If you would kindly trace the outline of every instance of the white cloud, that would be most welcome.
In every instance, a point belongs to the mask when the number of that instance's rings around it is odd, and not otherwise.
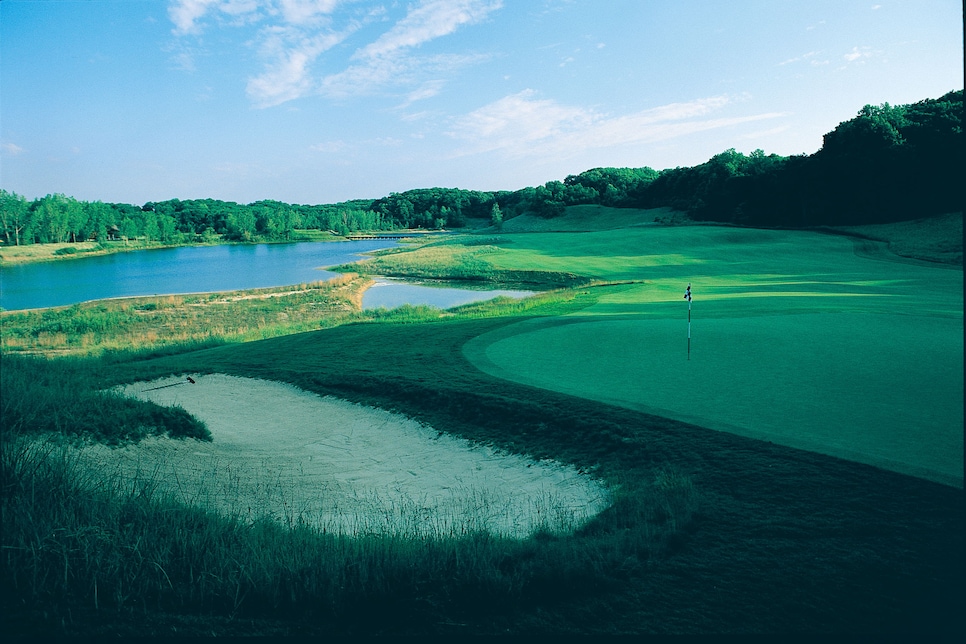
[[[562,105],[552,100],[538,99],[532,89],[499,100],[455,120],[448,134],[452,137],[466,142],[466,147],[458,152],[457,156],[500,150],[512,157],[570,157],[591,149],[608,148],[670,139],[702,131],[782,116],[776,113],[709,119],[704,117],[736,101],[724,96],[716,96],[683,103],[675,103],[626,115],[613,117],[580,107]]]
[[[20,146],[9,142],[7,142],[0,144],[0,151],[8,155],[12,156],[16,156],[22,154],[26,150]]]
[[[421,74],[448,72],[483,59],[486,56],[445,54],[430,56],[415,56],[408,52],[430,41],[453,33],[463,26],[478,23],[502,6],[502,0],[424,0],[418,5],[409,9],[408,14],[373,42],[357,50],[351,57],[354,63],[341,72],[327,76],[321,83],[321,91],[325,94],[337,97],[368,94],[391,85],[419,83]],[[441,82],[437,79],[436,92],[441,89]]]
[[[820,55],[822,51],[810,51],[800,56],[782,61],[777,65],[782,66],[799,62],[807,61],[813,65],[829,64],[827,60],[816,60],[815,57]]]
[[[281,15],[287,23],[296,25],[313,24],[321,18],[333,13],[340,0],[279,0]]]
[[[175,32],[181,34],[196,33],[200,30],[196,23],[212,6],[220,0],[178,0],[169,6],[168,13],[170,18],[175,25]]]
[[[422,83],[418,88],[408,93],[404,101],[398,108],[403,109],[418,101],[429,99],[439,94],[444,86],[444,81],[438,79]]]
[[[394,86],[414,85],[420,83],[426,75],[436,76],[437,92],[441,90],[444,81],[438,77],[442,75],[448,75],[459,69],[487,59],[486,55],[441,54],[427,57],[407,56],[380,58],[358,65],[352,65],[341,72],[327,76],[321,82],[320,93],[328,96],[341,98],[345,97],[372,94]]]
[[[399,52],[452,33],[462,26],[479,22],[492,12],[502,7],[502,0],[424,0],[421,4],[409,10],[408,14],[374,42],[357,52],[352,58],[369,60],[391,56]]]
[[[214,14],[228,19],[229,24],[243,24],[247,22],[256,21],[268,16],[279,18],[286,24],[297,25],[311,25],[333,12],[338,5],[346,0],[171,0],[168,11],[169,17],[175,25],[175,33],[180,35],[201,33],[202,29],[202,21],[208,15]]]
[[[852,51],[844,55],[843,57],[846,61],[851,62],[871,57],[873,54],[870,47],[853,47]]]
[[[247,94],[257,107],[268,107],[311,94],[323,94],[334,97],[371,94],[391,86],[412,86],[403,105],[428,98],[440,92],[444,81],[440,75],[481,60],[483,56],[450,54],[418,55],[413,50],[433,40],[452,34],[464,26],[478,23],[503,6],[502,0],[422,0],[409,6],[404,16],[373,40],[356,49],[348,64],[340,71],[321,77],[313,69],[321,55],[359,30],[361,26],[386,19],[389,13],[384,6],[362,11],[336,12],[348,0],[173,0],[168,9],[177,36],[200,35],[210,20],[222,25],[262,23],[256,37],[248,42],[257,48],[264,65],[263,71],[248,79]],[[188,71],[194,71],[194,56],[183,49],[175,57],[177,66]]]
[[[270,107],[312,93],[315,88],[315,82],[310,73],[310,66],[323,53],[341,42],[351,33],[351,29],[340,33],[324,33],[311,36],[296,28],[274,27],[264,32],[261,50],[262,58],[266,60],[265,69],[260,75],[250,78],[246,89],[249,96],[258,107]]]

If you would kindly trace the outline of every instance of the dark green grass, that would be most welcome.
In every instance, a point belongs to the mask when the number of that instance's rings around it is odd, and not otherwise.
[[[0,425],[4,441],[23,435],[55,434],[66,437],[88,438],[112,444],[136,441],[148,435],[168,435],[172,437],[210,440],[210,433],[205,425],[179,407],[165,407],[149,402],[127,398],[113,392],[100,390],[89,368],[81,361],[59,361],[55,363],[43,358],[5,354],[0,361]]]
[[[550,456],[585,466],[598,466],[600,475],[641,494],[657,468],[668,466],[690,478],[701,504],[686,529],[671,534],[660,557],[602,557],[601,583],[589,595],[581,584],[559,585],[554,596],[479,613],[450,612],[433,623],[392,623],[388,631],[442,630],[440,623],[461,622],[463,631],[486,633],[508,628],[512,631],[651,632],[743,632],[962,633],[964,516],[962,491],[870,467],[766,443],[488,377],[470,367],[460,349],[466,341],[510,322],[512,318],[408,324],[363,324],[111,367],[110,379],[148,378],[175,371],[200,370],[283,380],[310,390],[399,410],[443,430],[537,456]],[[640,537],[647,527],[633,494],[627,494],[585,530],[610,536],[594,543],[613,549],[618,534]]]

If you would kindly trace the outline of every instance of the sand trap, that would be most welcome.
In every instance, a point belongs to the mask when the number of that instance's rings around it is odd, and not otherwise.
[[[138,475],[158,478],[162,489],[191,504],[252,520],[269,515],[285,524],[306,523],[336,534],[391,533],[415,536],[445,536],[479,530],[520,539],[541,528],[560,533],[573,530],[606,506],[609,494],[603,484],[569,466],[512,455],[439,432],[399,415],[309,393],[283,383],[217,375],[192,375],[194,385],[181,376],[122,387],[122,393],[168,406],[179,405],[208,424],[213,442],[152,438],[122,449],[93,444],[83,449],[81,458],[105,473],[114,472],[126,481]]]

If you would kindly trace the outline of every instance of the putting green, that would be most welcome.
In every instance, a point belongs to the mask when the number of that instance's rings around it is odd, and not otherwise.
[[[961,271],[905,263],[880,261],[856,256],[848,240],[805,233],[746,231],[705,229],[693,234],[683,229],[676,241],[668,230],[660,233],[670,258],[684,258],[676,263],[629,261],[614,271],[647,281],[603,290],[596,305],[570,316],[528,320],[476,338],[465,346],[464,353],[479,369],[501,378],[632,408],[713,428],[845,458],[961,487],[963,483],[963,336]],[[693,285],[691,358],[687,353],[687,304],[681,295],[689,280]],[[627,256],[622,248],[615,255],[575,257],[573,262],[609,269],[608,259]],[[585,237],[567,247],[556,237],[557,256],[576,249],[592,253]],[[536,238],[519,242],[545,253],[548,243]],[[719,254],[713,251],[715,234],[728,237]],[[674,252],[697,238],[699,251]],[[779,251],[769,247],[769,237],[782,242]]]

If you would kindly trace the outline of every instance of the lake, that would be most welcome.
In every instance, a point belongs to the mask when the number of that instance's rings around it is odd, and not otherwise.
[[[70,305],[87,301],[111,298],[229,291],[284,286],[330,279],[338,274],[321,268],[360,260],[365,252],[397,246],[397,241],[372,239],[340,242],[304,242],[285,244],[230,245],[143,250],[59,261],[0,266],[0,309],[19,310]],[[371,289],[364,299],[365,308],[392,308],[407,303],[415,305],[422,304],[446,308],[503,294],[529,295],[525,292],[430,288],[396,282]]]

